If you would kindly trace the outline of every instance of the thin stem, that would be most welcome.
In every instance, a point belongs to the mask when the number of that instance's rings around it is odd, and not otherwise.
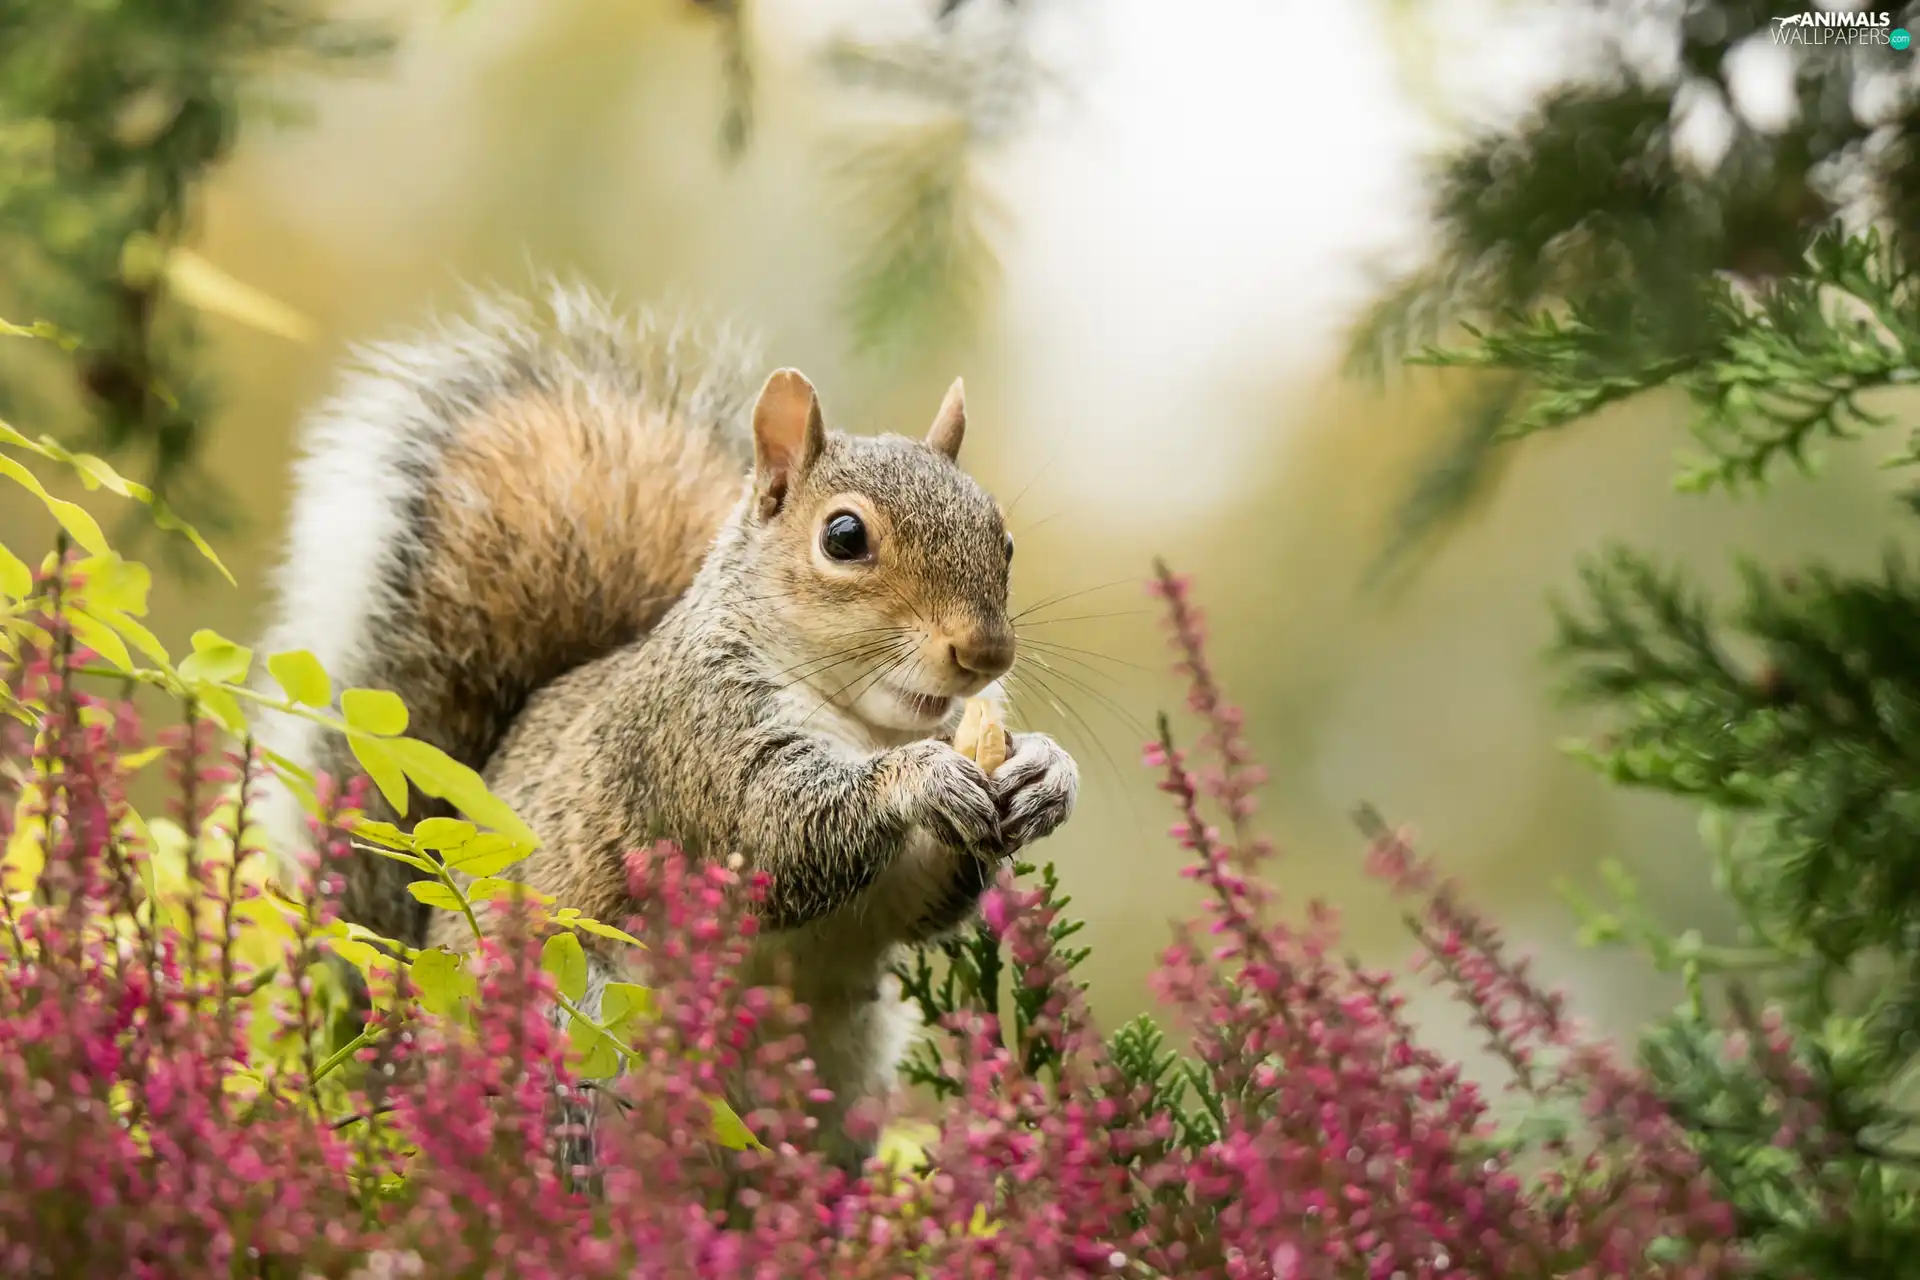
[[[344,1045],[327,1058],[313,1074],[312,1081],[315,1084],[350,1059],[360,1050],[376,1042],[379,1037],[379,1030],[370,1024],[351,1041]]]

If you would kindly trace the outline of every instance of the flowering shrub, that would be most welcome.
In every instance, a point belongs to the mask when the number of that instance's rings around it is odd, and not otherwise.
[[[141,624],[148,575],[112,553],[86,511],[50,498],[12,454],[0,469],[44,498],[76,546],[30,567],[0,550],[0,623],[8,657],[0,877],[0,1266],[9,1276],[1010,1276],[1377,1277],[1720,1276],[1738,1273],[1729,1220],[1689,1142],[1640,1075],[1589,1039],[1402,836],[1373,823],[1372,866],[1406,896],[1430,975],[1462,999],[1534,1114],[1517,1131],[1496,1129],[1485,1094],[1414,1036],[1399,979],[1340,957],[1334,913],[1316,902],[1288,917],[1262,878],[1275,854],[1252,826],[1260,774],[1205,659],[1201,619],[1184,581],[1162,570],[1155,583],[1201,735],[1189,753],[1165,722],[1145,753],[1176,813],[1172,833],[1209,900],[1203,917],[1176,927],[1156,985],[1188,1054],[1146,1016],[1103,1038],[1089,1017],[1059,883],[1051,867],[1002,874],[974,930],[901,968],[934,1028],[908,1064],[912,1080],[946,1098],[937,1125],[892,1134],[860,1178],[851,1180],[815,1152],[809,1105],[819,1100],[790,999],[734,979],[762,885],[733,866],[689,862],[665,845],[632,854],[633,920],[599,922],[489,876],[516,861],[533,835],[459,766],[405,736],[405,708],[370,690],[334,691],[309,654],[267,659],[282,696],[246,684],[251,654],[206,631],[177,665]],[[471,955],[405,949],[336,918],[337,863],[356,842],[423,869],[422,900],[467,916],[493,902],[510,925]],[[369,779],[309,778],[253,749],[239,704],[315,719],[350,737],[373,786],[447,796],[473,821],[431,820],[410,833],[364,821],[355,805]],[[320,852],[294,884],[277,882],[249,817],[270,771],[308,802]],[[638,946],[645,985],[612,986],[595,1010],[584,1009],[583,933],[599,945]],[[102,464],[8,433],[1,439],[125,496],[143,496]],[[149,735],[126,695],[134,682],[174,695],[184,723]],[[164,763],[174,812],[149,821],[128,802],[132,777]],[[349,998],[337,961],[361,971],[368,1007]]]

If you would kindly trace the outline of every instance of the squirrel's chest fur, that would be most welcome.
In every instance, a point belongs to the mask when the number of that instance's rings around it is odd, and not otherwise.
[[[739,789],[766,784],[736,773],[744,726],[763,734],[794,730],[850,761],[868,757],[907,740],[864,724],[803,685],[770,688],[760,673],[731,669],[727,649],[708,635],[682,633],[671,618],[659,632],[548,685],[530,702],[485,772],[488,784],[541,834],[544,847],[512,874],[596,918],[623,922],[631,912],[623,863],[627,852],[662,838],[709,857],[753,850],[732,848]],[[928,907],[950,889],[952,853],[923,831],[910,829],[897,855],[850,904],[791,928],[763,931],[741,978],[750,984],[783,984],[809,1011],[807,1039],[821,1078],[842,1100],[885,1095],[918,1022],[888,969]]]

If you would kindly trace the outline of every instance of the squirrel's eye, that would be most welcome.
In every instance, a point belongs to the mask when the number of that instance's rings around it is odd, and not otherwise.
[[[822,528],[821,546],[827,556],[834,561],[849,562],[865,558],[870,551],[866,528],[858,516],[844,511],[830,517]]]
[[[1010,563],[1014,555],[1015,546],[1014,539],[1011,533],[1006,533],[1004,542],[1006,562]]]

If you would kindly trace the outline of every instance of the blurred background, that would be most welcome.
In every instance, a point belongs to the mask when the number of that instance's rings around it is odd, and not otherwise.
[[[1375,384],[1343,370],[1348,334],[1389,270],[1423,252],[1425,156],[1468,124],[1509,115],[1581,54],[1578,25],[1554,7],[1484,3],[1301,5],[1275,0],[758,0],[750,5],[679,0],[368,0],[327,10],[351,23],[318,58],[262,46],[238,117],[218,122],[192,191],[159,217],[174,252],[148,267],[193,314],[197,461],[176,505],[209,525],[240,586],[189,576],[156,593],[155,630],[174,646],[196,625],[250,637],[260,624],[300,414],[325,392],[348,345],[400,332],[459,302],[463,282],[525,288],[536,270],[573,272],[629,301],[719,312],[763,332],[770,362],[806,369],[842,429],[921,431],[956,373],[968,380],[970,468],[1014,507],[1018,598],[1033,604],[1051,694],[1019,709],[1074,750],[1086,776],[1078,817],[1048,848],[1088,925],[1095,1006],[1109,1026],[1140,1007],[1167,921],[1194,905],[1139,749],[1159,708],[1181,708],[1142,582],[1157,554],[1196,579],[1221,676],[1272,773],[1262,817],[1284,852],[1272,874],[1294,901],[1321,895],[1342,909],[1352,949],[1376,961],[1408,954],[1397,910],[1363,877],[1351,810],[1363,800],[1408,823],[1591,1019],[1622,1030],[1674,998],[1638,959],[1581,951],[1556,883],[1591,884],[1601,858],[1625,861],[1672,922],[1718,927],[1706,861],[1685,808],[1610,790],[1557,747],[1579,725],[1556,705],[1541,652],[1551,633],[1547,594],[1572,582],[1576,554],[1619,535],[1727,582],[1735,549],[1769,561],[1871,559],[1893,519],[1869,455],[1836,455],[1828,479],[1745,505],[1677,496],[1669,485],[1684,409],[1652,400],[1502,454],[1500,482],[1384,581],[1371,577],[1409,493],[1460,414],[1456,384],[1409,375]],[[6,413],[31,434],[75,411],[57,370],[12,363]],[[182,110],[165,97],[119,105],[111,126],[129,149]],[[64,206],[0,196],[9,233],[48,237]],[[19,175],[46,140],[13,116],[0,155]],[[0,280],[0,315],[27,321],[41,280]],[[26,510],[2,511],[0,537],[23,547],[50,536]],[[1441,1017],[1436,1036],[1459,1049],[1465,1033]],[[268,25],[305,6],[256,5]],[[102,59],[139,56],[139,30]],[[44,76],[79,73],[49,55]]]

